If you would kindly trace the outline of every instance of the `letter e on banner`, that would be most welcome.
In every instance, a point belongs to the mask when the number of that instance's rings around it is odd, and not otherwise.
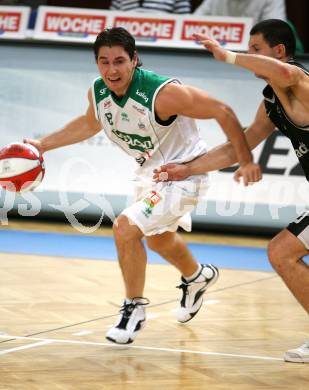
[[[0,31],[1,33],[6,32],[17,32],[19,29],[20,25],[21,15],[20,13],[6,12],[0,12]]]
[[[0,6],[0,38],[18,38],[23,39],[26,35],[26,30],[30,13],[30,7],[18,6],[8,6],[2,5],[4,6]]]

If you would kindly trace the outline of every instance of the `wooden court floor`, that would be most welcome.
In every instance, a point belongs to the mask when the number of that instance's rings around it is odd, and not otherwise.
[[[123,293],[121,276],[116,262],[0,253],[0,389],[67,390],[127,389],[146,390],[158,389],[257,390],[309,390],[309,365],[283,362],[282,357],[285,350],[301,344],[309,335],[309,319],[275,273],[223,269],[217,284],[210,289],[200,312],[193,320],[185,325],[178,324],[173,317],[180,291],[174,287],[180,282],[178,272],[169,265],[149,264],[147,274],[147,282],[145,294],[152,302],[147,310],[148,319],[145,328],[133,345],[117,347],[104,339],[105,332],[116,319]]]

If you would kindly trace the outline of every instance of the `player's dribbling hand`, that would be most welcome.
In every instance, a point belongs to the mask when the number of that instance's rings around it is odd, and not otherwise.
[[[238,182],[240,182],[241,177],[243,178],[243,182],[244,186],[247,186],[262,179],[262,175],[261,170],[259,165],[253,162],[251,162],[243,166],[239,167],[236,171],[234,175],[234,180]]]
[[[39,140],[35,140],[26,138],[23,141],[24,143],[33,145],[40,153],[42,155],[44,152],[44,150],[42,146],[40,141]]]
[[[199,34],[193,34],[192,36],[198,41],[209,51],[214,55],[215,59],[222,61],[226,60],[227,51],[221,46],[219,42],[214,39],[209,37],[210,36]]]
[[[176,164],[172,163],[170,164],[164,165],[159,168],[154,170],[153,173],[153,179],[155,182],[170,181],[179,181],[184,180],[189,176],[188,167],[184,164]]]

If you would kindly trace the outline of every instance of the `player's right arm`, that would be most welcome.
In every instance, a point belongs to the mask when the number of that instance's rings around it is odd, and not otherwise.
[[[91,90],[89,90],[88,93],[89,106],[85,114],[78,117],[74,119],[60,129],[38,140],[25,139],[24,142],[29,143],[33,145],[39,149],[41,153],[43,153],[50,150],[80,142],[89,138],[95,135],[102,129],[102,125],[100,123],[96,118],[92,96]]]
[[[229,167],[237,162],[237,156],[231,142],[227,142],[212,149],[207,153],[186,164],[167,164],[154,171],[154,180],[159,181],[161,180],[159,176],[161,172],[166,172],[167,174],[161,176],[166,180],[183,180],[190,176],[195,175],[203,174],[207,172],[218,170]],[[245,134],[250,150],[252,150],[272,133],[275,127],[274,125],[268,117],[265,110],[264,101],[260,105],[253,123],[246,129]],[[236,179],[238,179],[241,175],[241,171],[237,170]]]

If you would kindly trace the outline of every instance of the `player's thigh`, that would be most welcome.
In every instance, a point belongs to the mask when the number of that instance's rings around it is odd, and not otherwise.
[[[164,233],[150,236],[146,236],[147,247],[154,251],[158,252],[163,251],[171,247],[176,238],[177,233],[175,232],[169,232],[169,231]]]
[[[309,254],[309,212],[305,212],[296,219],[296,220],[289,224],[287,228],[283,230],[273,238],[270,242],[268,247],[268,251],[270,259],[274,259],[279,258],[283,259],[286,258],[301,258]]]

